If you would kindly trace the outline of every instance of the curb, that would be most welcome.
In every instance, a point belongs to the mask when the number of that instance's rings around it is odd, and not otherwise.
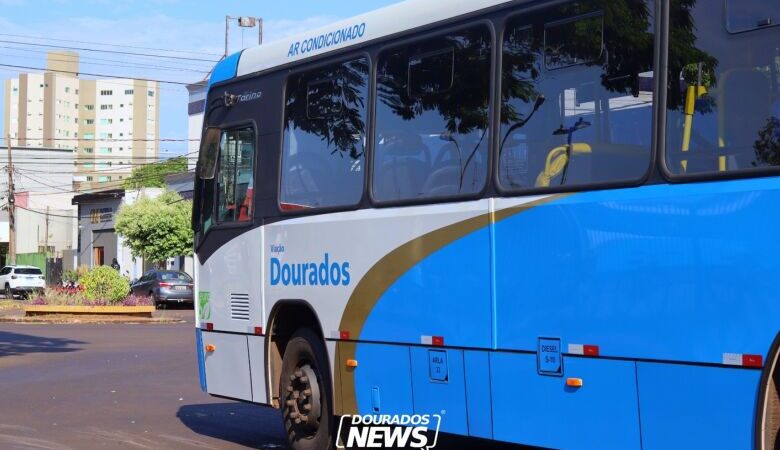
[[[128,324],[133,325],[156,324],[162,325],[167,324],[184,324],[188,321],[181,319],[170,319],[154,318],[150,319],[128,318],[113,318],[94,316],[83,316],[77,317],[20,317],[16,318],[12,317],[0,317],[0,323],[29,324]]]

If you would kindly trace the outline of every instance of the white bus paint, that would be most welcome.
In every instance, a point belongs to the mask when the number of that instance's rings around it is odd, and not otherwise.
[[[420,27],[438,23],[488,8],[510,3],[513,0],[407,0],[381,9],[340,21],[324,27],[267,44],[244,50],[238,63],[237,76],[260,72],[290,63],[303,60],[330,52],[358,45]],[[301,46],[294,52],[296,44],[327,36],[332,33],[364,25],[364,30],[360,37],[345,40],[310,51],[301,52]]]

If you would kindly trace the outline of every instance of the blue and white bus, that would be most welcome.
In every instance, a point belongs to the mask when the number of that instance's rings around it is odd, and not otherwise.
[[[197,334],[202,388],[213,395],[280,407],[292,449],[325,449],[332,445],[341,416],[440,414],[440,432],[555,449],[777,449],[780,424],[777,362],[780,307],[777,282],[780,240],[764,234],[780,216],[780,5],[770,0],[410,0],[228,57],[216,66],[210,81],[193,217],[196,232]]]

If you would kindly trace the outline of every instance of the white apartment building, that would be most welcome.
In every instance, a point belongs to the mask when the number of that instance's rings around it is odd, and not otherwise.
[[[199,151],[205,111],[206,99],[208,88],[207,86],[208,80],[204,80],[200,82],[186,85],[189,94],[188,111],[188,143],[187,147],[188,161],[188,170],[194,170],[197,160],[197,156]]]
[[[159,156],[159,83],[130,79],[110,79],[88,80],[78,78],[79,66],[78,54],[71,52],[51,52],[47,58],[47,72],[40,74],[22,74],[17,78],[5,80],[5,135],[10,137],[12,146],[35,148],[42,147],[76,150],[76,163],[73,181],[76,189],[83,190],[104,189],[118,186],[131,172],[134,163],[154,162]]]
[[[156,161],[159,155],[159,87],[157,83],[130,79],[113,79],[111,80],[82,80],[80,94],[80,116],[79,131],[81,138],[78,150],[79,166],[74,180],[81,189],[90,189],[119,186],[124,178],[130,175],[134,163],[150,163]]]

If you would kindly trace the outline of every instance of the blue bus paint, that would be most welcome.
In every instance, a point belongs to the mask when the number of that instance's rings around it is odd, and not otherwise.
[[[379,300],[367,319],[360,336],[361,340],[419,344],[422,336],[443,336],[447,345],[490,348],[492,342],[491,319],[492,312],[490,294],[489,231],[485,228],[469,235],[434,253],[397,280]]]
[[[494,434],[494,439],[544,447],[572,450],[590,450],[596,448],[603,450],[640,450],[640,435],[635,376],[635,366],[634,362],[571,358],[565,361],[565,376],[583,378],[584,384],[581,389],[567,388],[564,378],[541,376],[536,373],[536,355],[495,352],[490,355]]]
[[[780,241],[767,238],[767,226],[780,220],[780,178],[758,179],[669,186],[665,185],[576,194],[535,208],[475,232],[430,255],[393,284],[369,315],[359,339],[418,344],[421,335],[443,335],[447,346],[491,349],[495,332],[497,351],[490,352],[489,386],[492,404],[472,405],[471,389],[469,357],[464,357],[466,398],[454,391],[442,395],[440,386],[426,382],[427,372],[402,360],[418,350],[399,346],[358,345],[362,369],[366,359],[379,367],[398,366],[400,376],[389,376],[380,370],[358,371],[356,376],[360,413],[370,412],[370,387],[380,384],[384,410],[405,413],[410,402],[422,397],[448,403],[450,411],[465,411],[469,434],[474,417],[493,417],[475,425],[473,434],[513,442],[561,448],[584,448],[596,441],[604,444],[600,448],[639,448],[639,411],[648,416],[647,444],[654,448],[670,448],[664,435],[678,418],[673,409],[668,419],[653,418],[653,412],[669,410],[643,398],[666,385],[666,395],[695,403],[712,390],[694,390],[688,377],[679,385],[662,372],[685,372],[687,363],[722,364],[724,353],[760,354],[765,357],[780,326],[780,304],[774,300],[774,269]],[[720,378],[739,400],[739,421],[722,417],[722,424],[735,423],[740,445],[749,445],[760,371],[712,367],[705,372],[712,389]],[[541,376],[536,372],[538,338],[559,335],[564,356],[563,378]],[[601,356],[625,358],[629,361],[566,357],[568,343],[599,345]],[[564,388],[566,377],[584,377],[585,387],[577,393]],[[678,364],[643,365],[639,380],[632,359],[674,362]],[[713,430],[689,427],[690,443]],[[681,418],[686,414],[702,410],[697,406],[680,406]],[[708,413],[715,414],[723,409],[714,402]],[[506,354],[501,350],[526,351],[532,354]],[[561,416],[578,422],[561,424]],[[566,434],[551,425],[568,427]],[[387,398],[394,399],[395,405],[384,405]]]
[[[463,352],[458,350],[445,350],[416,347],[410,349],[411,356],[412,390],[414,405],[414,413],[419,414],[441,415],[441,431],[455,434],[468,435],[468,422],[466,412],[465,382],[463,362]],[[430,374],[430,352],[441,352],[446,354],[447,366],[447,375],[445,381],[440,381]]]
[[[200,328],[196,328],[196,341],[199,375],[200,387],[203,392],[207,392],[207,382],[205,370],[205,357],[202,336],[202,332]]]
[[[725,352],[765,355],[780,326],[780,302],[776,302],[775,283],[776,259],[780,251],[780,240],[767,238],[767,225],[780,220],[780,177],[754,180],[672,186],[665,185],[578,194],[496,223],[496,286],[498,349],[533,350],[538,336],[561,336],[564,352],[571,343],[600,345],[601,355],[705,363],[721,363]]]
[[[355,393],[359,414],[410,414],[414,409],[412,390],[410,358],[409,348],[404,346],[376,344],[358,344],[356,350],[356,358],[359,362],[359,366],[355,373]]]
[[[241,56],[241,52],[237,52],[229,56],[217,63],[212,72],[209,82],[209,88],[214,84],[219,82],[228,80],[236,77],[238,64]]]
[[[491,398],[491,393],[489,353],[485,351],[464,351],[464,364],[466,388],[466,401],[469,436],[489,439],[493,439],[493,432]]]
[[[749,450],[753,448],[751,437],[753,432],[756,403],[756,395],[760,372],[746,370],[709,367],[675,366],[650,363],[637,363],[642,425],[642,450],[692,449],[696,448],[707,449]]]

